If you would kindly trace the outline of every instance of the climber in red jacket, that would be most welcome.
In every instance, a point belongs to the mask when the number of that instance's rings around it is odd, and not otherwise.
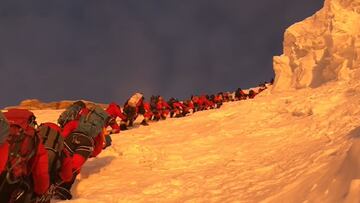
[[[206,110],[209,105],[208,101],[205,95],[201,95],[203,96],[200,96],[198,101],[199,109],[200,110]]]
[[[191,100],[186,100],[183,102],[183,106],[184,105],[186,110],[184,110],[188,113],[194,113],[195,111],[195,109],[193,101],[190,99]]]
[[[249,90],[248,97],[250,99],[254,99],[254,98],[258,93],[257,94],[254,90],[250,89],[252,90]]]
[[[98,156],[102,150],[104,141],[104,136],[101,134],[94,139],[95,146],[93,151],[88,155],[89,157],[84,156],[79,153],[75,153],[72,158],[72,163],[69,164],[72,166],[72,179],[69,181],[65,181],[57,187],[57,190],[55,196],[56,199],[61,199],[65,200],[67,199],[71,199],[72,197],[70,190],[72,186],[75,181],[76,177],[80,172],[82,167],[88,158]]]
[[[161,96],[158,99],[157,105],[156,107],[158,112],[157,119],[158,121],[160,118],[164,120],[165,118],[166,120],[166,118],[170,112],[171,107],[168,104]]]
[[[238,88],[235,92],[235,99],[238,100],[245,100],[246,99],[248,95],[240,88]]]
[[[216,108],[220,108],[222,106],[223,102],[222,94],[218,94],[214,96],[214,103]]]
[[[122,130],[126,130],[128,127],[132,127],[134,122],[139,114],[145,115],[145,110],[143,105],[144,99],[144,97],[142,93],[136,93],[130,97],[125,103],[123,109],[124,114],[126,117],[126,119],[121,121],[120,126],[120,127]]]
[[[70,190],[73,184],[83,165],[86,161],[89,158],[98,156],[101,152],[104,146],[104,133],[106,132],[105,128],[108,124],[110,115],[100,107],[96,107],[95,109],[89,111],[88,115],[84,115],[80,120],[74,120],[66,124],[62,132],[62,136],[66,139],[64,143],[66,148],[72,155],[72,168],[73,176],[71,181],[65,182],[59,185],[56,189],[55,198],[60,199],[71,199],[72,197]],[[85,130],[84,127],[91,127],[86,125],[87,122],[82,123],[83,119],[90,119],[95,117],[104,119],[102,123],[96,122],[99,126],[92,126],[98,128],[99,127],[102,129],[97,129],[93,132],[93,128],[90,128],[90,131],[86,131],[80,132],[78,131]],[[94,132],[100,132],[98,134],[94,134]],[[86,121],[91,122],[93,121]]]
[[[76,153],[73,155],[72,162],[72,166],[74,171],[80,171],[80,170],[82,166],[85,162],[88,157],[95,157],[99,154],[100,154],[103,148],[104,138],[103,132],[102,131],[99,135],[94,138],[94,148],[92,152],[90,154],[86,153],[87,154],[80,153]],[[62,136],[66,139],[69,135],[77,129],[79,122],[78,120],[73,120],[68,123],[65,126],[62,132]]]
[[[207,111],[209,109],[213,109],[215,108],[215,104],[214,102],[210,100],[210,96],[209,95],[206,95],[202,96],[204,107]]]
[[[170,98],[168,102],[168,103],[171,108],[170,117],[181,117],[185,116],[189,112],[186,105],[185,105],[177,99],[173,98]]]
[[[172,106],[173,106],[173,110],[174,114],[175,117],[179,117],[183,116],[184,109],[184,105],[180,102],[179,101],[175,101]]]
[[[10,125],[8,140],[8,148],[11,153],[9,153],[7,162],[10,166],[3,171],[0,175],[0,181],[2,185],[0,189],[0,202],[6,202],[13,201],[15,198],[22,202],[30,201],[34,193],[37,197],[43,194],[49,189],[48,158],[47,153],[38,136],[35,129],[36,122],[34,114],[28,110],[20,109],[11,109],[4,114]],[[19,132],[22,132],[23,136],[19,140]],[[19,159],[19,155],[24,158]]]
[[[73,168],[72,161],[72,157],[68,150],[64,147],[60,153],[61,153],[60,157],[57,157],[57,159],[60,160],[61,166],[58,168],[53,168],[55,174],[53,174],[53,170],[51,172],[49,167],[49,173],[54,175],[57,176],[55,177],[51,177],[49,178],[55,180],[55,182],[50,183],[53,184],[57,182],[67,182],[71,180],[72,176]],[[49,127],[59,133],[61,137],[61,128],[57,124],[49,122],[45,122],[47,123],[42,123],[38,129],[41,129],[43,126]],[[51,129],[48,130],[47,128],[44,130],[49,132],[50,130]],[[40,130],[38,134],[42,134],[42,131]],[[56,180],[59,176],[61,180]],[[43,139],[43,140],[48,139],[50,138],[48,137]],[[62,138],[59,142],[63,142]],[[52,143],[52,145],[56,144],[57,143]],[[54,162],[57,162],[57,160],[54,160]],[[52,151],[51,147],[49,150]],[[57,140],[59,139],[54,138]]]
[[[194,112],[199,111],[201,110],[200,105],[200,100],[198,96],[194,95],[192,95],[191,98],[192,103],[194,107]]]
[[[109,126],[112,128],[111,133],[114,134],[119,133],[120,131],[120,127],[118,123],[117,124],[116,120],[118,116],[122,121],[124,121],[128,118],[122,113],[120,106],[113,102],[114,103],[110,103],[106,110],[106,111],[111,117],[110,121],[109,122]]]
[[[143,107],[145,112],[144,113],[144,118],[142,122],[141,121],[141,125],[145,125],[145,126],[149,125],[148,123],[151,119],[153,116],[153,112],[151,111],[151,107],[149,102],[143,102]]]

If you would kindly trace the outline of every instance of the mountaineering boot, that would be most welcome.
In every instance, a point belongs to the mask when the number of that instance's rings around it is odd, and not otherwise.
[[[77,173],[76,174],[74,171],[72,180],[68,182],[63,182],[59,184],[56,186],[53,198],[55,199],[64,200],[68,200],[72,199],[72,195],[70,190],[76,179]]]
[[[139,124],[146,126],[150,125],[146,122],[146,120],[145,119]]]
[[[123,124],[120,124],[120,130],[128,130],[127,125],[125,123],[121,123]]]

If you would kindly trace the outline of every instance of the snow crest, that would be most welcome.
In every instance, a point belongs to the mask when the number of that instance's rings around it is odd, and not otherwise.
[[[284,36],[283,49],[283,55],[274,57],[273,62],[275,77],[274,90],[286,90],[297,89],[307,87],[316,88],[330,81],[345,80],[355,79],[359,77],[360,61],[360,0],[326,0],[323,8],[315,14],[301,22],[294,24],[287,29]]]

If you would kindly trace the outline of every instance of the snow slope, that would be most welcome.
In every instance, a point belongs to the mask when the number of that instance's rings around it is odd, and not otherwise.
[[[253,100],[228,103],[221,109],[199,112],[185,118],[171,119],[125,131],[113,136],[113,146],[107,149],[97,158],[89,160],[81,173],[81,177],[74,188],[75,199],[69,202],[242,202],[341,202],[352,197],[346,193],[351,189],[359,193],[360,161],[356,156],[360,150],[358,138],[360,134],[360,85],[355,82],[331,82],[316,89],[305,88],[294,92],[280,93],[271,93],[267,90]],[[59,111],[35,111],[40,121],[55,121]]]

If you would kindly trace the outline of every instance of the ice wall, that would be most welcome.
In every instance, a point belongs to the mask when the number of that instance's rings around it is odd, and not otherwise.
[[[314,15],[304,20],[289,27],[285,32],[283,46],[283,54],[280,56],[274,56],[273,63],[275,74],[274,90],[284,90],[297,89],[307,87],[316,88],[329,81],[344,80],[360,80],[360,0],[325,0],[324,7]]]

